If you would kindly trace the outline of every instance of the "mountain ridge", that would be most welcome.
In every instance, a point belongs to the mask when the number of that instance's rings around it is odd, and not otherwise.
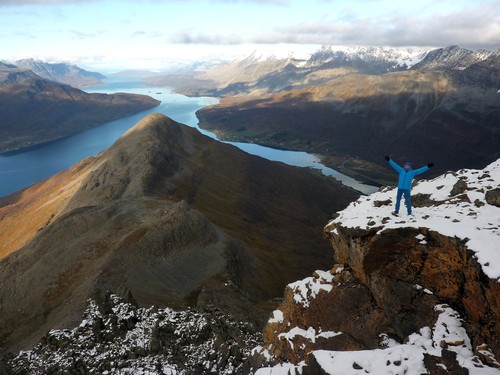
[[[62,62],[54,63],[45,62],[43,61],[29,58],[15,61],[15,64],[18,68],[32,71],[39,76],[43,78],[61,83],[67,84],[71,86],[79,88],[89,86],[94,86],[102,83],[106,76],[96,72],[91,72],[81,68],[76,65]]]
[[[286,282],[303,274],[314,265],[329,263],[320,234],[321,223],[337,208],[345,205],[359,194],[336,183],[302,169],[268,161],[202,135],[195,129],[178,123],[160,114],[152,114],[143,119],[112,146],[95,157],[88,158],[53,177],[0,200],[1,281],[0,336],[10,348],[21,348],[34,342],[50,328],[72,326],[84,309],[86,299],[98,291],[110,290],[121,295],[131,293],[139,304],[180,307],[213,303],[255,322],[262,322],[268,299],[279,294]],[[289,233],[300,230],[293,238]]]
[[[398,374],[416,375],[473,374],[497,374],[500,370],[498,338],[500,279],[500,266],[498,248],[500,197],[500,159],[481,170],[463,170],[448,173],[431,180],[420,180],[414,191],[414,215],[395,217],[391,214],[396,188],[387,187],[369,196],[361,197],[339,212],[324,228],[325,238],[330,241],[335,258],[326,271],[317,270],[309,277],[286,285],[284,297],[270,314],[261,339],[252,326],[217,306],[209,306],[205,309],[176,310],[154,306],[138,307],[129,291],[122,292],[122,296],[103,291],[89,299],[81,319],[76,319],[71,329],[52,329],[33,348],[14,354],[0,352],[0,369],[37,371],[83,369],[101,372],[205,373],[270,375],[278,373],[327,374],[368,372],[375,375]]]

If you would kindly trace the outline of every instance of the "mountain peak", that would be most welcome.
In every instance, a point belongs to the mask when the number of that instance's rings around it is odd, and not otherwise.
[[[106,150],[77,164],[71,168],[13,195],[0,199],[0,300],[12,302],[0,304],[0,339],[10,347],[19,348],[34,342],[49,329],[69,327],[80,315],[87,299],[99,290],[128,290],[139,304],[177,307],[202,306],[215,302],[221,307],[254,322],[263,323],[266,305],[258,303],[279,295],[286,284],[311,272],[317,265],[330,263],[329,254],[318,231],[331,213],[343,207],[358,195],[354,192],[306,170],[268,161],[203,135],[196,129],[180,124],[161,114],[152,114],[143,119]]]
[[[455,69],[462,70],[476,63],[484,61],[495,53],[491,51],[485,50],[472,51],[458,46],[448,46],[450,47],[435,49],[427,53],[427,55],[422,60],[413,66],[414,69],[436,70],[441,69]]]
[[[156,188],[163,183],[165,178],[172,176],[180,167],[182,157],[190,148],[190,138],[195,130],[186,126],[182,126],[166,116],[158,113],[153,113],[144,118],[131,128],[110,147],[91,162],[92,166],[91,171],[84,175],[79,188],[68,205],[68,209],[73,209],[79,206],[112,201],[117,199],[139,197],[153,195]]]

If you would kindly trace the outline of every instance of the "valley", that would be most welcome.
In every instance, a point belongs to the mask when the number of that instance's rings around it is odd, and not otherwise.
[[[182,92],[200,92],[223,96],[219,104],[199,110],[200,127],[216,132],[221,139],[253,142],[273,147],[305,151],[318,154],[333,168],[344,168],[342,172],[386,185],[391,177],[385,170],[383,155],[390,153],[403,161],[410,160],[416,165],[434,161],[436,165],[433,175],[464,167],[481,168],[499,157],[500,144],[498,87],[500,87],[500,57],[497,53],[485,51],[474,52],[456,47],[449,47],[432,52],[419,61],[413,60],[413,66],[386,60],[384,69],[374,70],[372,64],[365,64],[370,56],[356,60],[356,56],[326,51],[298,64],[291,61],[266,60],[267,65],[251,59],[238,63],[233,63],[193,76],[204,80],[197,86],[192,80],[187,86],[178,88]]]

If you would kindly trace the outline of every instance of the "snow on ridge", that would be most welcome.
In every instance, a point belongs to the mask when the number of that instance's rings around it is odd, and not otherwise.
[[[284,316],[282,311],[280,310],[274,310],[273,313],[273,317],[268,320],[268,324],[276,323],[280,323],[280,324],[284,322]]]
[[[487,276],[500,282],[500,214],[500,208],[487,203],[485,196],[487,191],[500,188],[500,158],[482,170],[470,170],[464,169],[457,172],[450,172],[431,180],[419,180],[417,185],[412,189],[412,196],[419,194],[426,195],[440,204],[430,207],[414,207],[412,216],[407,216],[403,201],[401,205],[400,217],[396,217],[392,215],[396,193],[396,188],[385,188],[378,192],[362,197],[339,213],[338,217],[330,222],[345,227],[367,229],[378,228],[380,233],[387,229],[410,227],[414,228],[425,227],[447,236],[460,238],[467,241],[466,246],[475,253],[478,262]],[[464,192],[450,197],[451,190],[460,181],[465,182],[466,187]],[[382,206],[376,207],[374,202],[385,202]]]
[[[386,348],[369,350],[351,351],[339,351],[317,350],[312,353],[320,367],[326,374],[337,375],[356,375],[362,373],[368,373],[372,375],[402,374],[409,375],[419,375],[427,372],[424,363],[424,354],[428,354],[441,357],[443,346],[457,354],[457,360],[460,366],[467,368],[472,375],[500,375],[500,370],[486,366],[474,355],[469,336],[463,327],[460,315],[446,304],[435,305],[435,311],[439,314],[436,322],[433,327],[423,327],[417,332],[410,335],[406,343],[400,343],[383,335],[381,344]],[[284,363],[279,366],[262,368],[257,371],[254,375],[270,375],[296,373],[302,373],[305,363],[295,366],[289,363]],[[312,328],[306,330],[295,327],[282,337],[289,340],[298,334],[310,339],[318,337]],[[492,353],[488,350],[484,350],[486,355],[493,359]]]
[[[288,60],[298,67],[306,64],[308,60],[315,56],[333,54],[338,52],[343,53],[352,58],[357,57],[367,60],[374,59],[393,61],[395,67],[402,66],[409,68],[419,62],[432,50],[437,47],[395,47],[383,46],[379,47],[365,46],[319,45],[314,44],[296,45],[285,44],[271,45],[260,44],[258,45],[248,45],[240,50],[240,52],[228,60],[240,60],[249,59],[257,62],[261,62],[272,59],[279,60]],[[324,62],[328,61],[327,58]]]

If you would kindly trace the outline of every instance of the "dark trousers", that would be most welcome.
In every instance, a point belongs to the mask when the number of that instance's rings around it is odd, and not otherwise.
[[[400,206],[400,202],[403,195],[404,195],[406,205],[408,214],[411,214],[412,210],[411,203],[411,197],[410,190],[404,189],[399,189],[398,187],[396,201],[395,212],[399,212]]]

